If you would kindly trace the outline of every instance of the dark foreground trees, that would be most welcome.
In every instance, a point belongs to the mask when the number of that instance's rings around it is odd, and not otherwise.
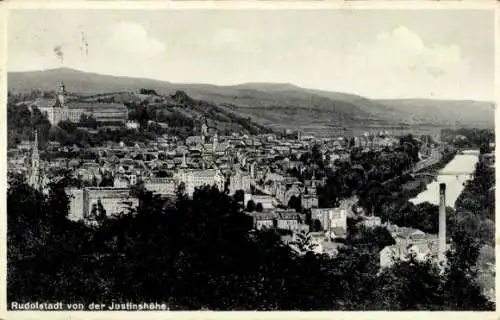
[[[117,217],[104,220],[99,228],[89,227],[63,218],[68,211],[68,199],[58,186],[52,186],[52,191],[46,196],[29,188],[21,179],[10,180],[8,196],[8,300],[20,302],[32,301],[92,302],[165,302],[173,309],[251,310],[348,310],[467,309],[484,310],[492,308],[473,287],[468,276],[460,277],[462,270],[453,267],[456,283],[449,282],[448,273],[440,274],[432,264],[415,261],[397,263],[394,267],[379,273],[377,246],[365,246],[362,239],[380,238],[380,243],[385,243],[383,233],[349,238],[335,258],[309,252],[298,254],[282,243],[278,234],[273,230],[261,232],[252,231],[252,221],[244,212],[237,201],[213,188],[203,188],[196,191],[192,199],[182,196],[173,202],[166,202],[148,193],[141,193],[139,207]],[[449,296],[460,297],[461,306],[449,303]]]

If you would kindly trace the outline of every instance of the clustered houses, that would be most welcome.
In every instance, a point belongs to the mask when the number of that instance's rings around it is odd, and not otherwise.
[[[38,161],[40,176],[53,177],[58,175],[58,171],[65,169],[70,172],[75,183],[71,188],[71,194],[79,194],[73,188],[107,188],[100,191],[108,197],[113,193],[110,188],[118,190],[128,189],[141,182],[146,189],[164,197],[173,196],[182,182],[186,195],[191,196],[196,188],[204,185],[215,186],[221,191],[226,190],[231,196],[241,189],[245,193],[244,204],[252,200],[256,205],[261,204],[264,210],[274,212],[280,208],[289,208],[294,199],[299,201],[302,208],[315,210],[318,206],[317,187],[324,184],[324,180],[313,177],[302,182],[290,173],[290,169],[302,174],[306,166],[300,157],[311,150],[311,141],[304,139],[279,139],[272,134],[250,136],[234,134],[230,136],[219,136],[215,130],[210,130],[204,123],[198,136],[189,136],[184,142],[176,137],[165,135],[147,143],[137,143],[133,146],[110,142],[103,146],[81,150],[76,146],[62,146],[55,142],[49,142],[46,151],[55,153],[61,156]],[[334,165],[332,159],[344,159],[350,154],[346,139],[318,139],[314,142],[322,145],[321,154],[327,165]],[[31,157],[31,142],[20,143],[16,150],[9,150],[9,167],[11,171],[25,172]],[[76,206],[72,205],[72,217],[84,218],[89,214],[85,211],[92,205],[84,204]],[[78,196],[82,201],[87,198]],[[121,192],[118,198],[124,198]]]
[[[313,231],[319,246],[328,250],[331,245],[322,240],[346,237],[347,217],[352,214],[352,207],[357,199],[346,199],[338,208],[319,208],[317,189],[325,184],[325,178],[316,178],[314,166],[304,156],[312,153],[312,145],[319,145],[318,153],[325,166],[335,168],[337,161],[349,160],[351,148],[379,149],[394,145],[398,140],[387,133],[357,137],[316,138],[312,136],[280,137],[274,134],[251,135],[234,133],[228,136],[220,136],[215,128],[209,128],[206,119],[199,127],[198,133],[183,140],[175,136],[164,135],[146,143],[138,142],[134,146],[109,141],[102,146],[81,150],[76,146],[63,146],[56,142],[49,142],[41,160],[38,154],[38,145],[28,141],[21,142],[17,148],[9,151],[9,171],[27,174],[38,188],[42,188],[51,180],[69,176],[66,192],[71,196],[70,215],[72,219],[92,220],[97,206],[105,210],[107,215],[119,214],[139,205],[131,190],[138,184],[155,194],[164,197],[174,197],[181,186],[187,196],[192,196],[196,188],[203,186],[213,186],[233,196],[239,191],[243,191],[243,203],[247,213],[253,217],[255,229],[272,228],[287,230],[292,233],[303,231]],[[66,119],[77,121],[69,112],[71,103],[65,101],[65,87],[61,86],[55,102],[44,107],[38,104],[41,111],[47,115],[52,124]],[[93,110],[100,120],[112,119],[122,121],[129,130],[138,130],[139,124],[112,112],[120,112],[120,108],[112,110]],[[380,219],[368,216],[363,223],[367,226],[380,226]],[[311,210],[311,222],[302,214],[304,210]],[[252,201],[255,207],[247,208]],[[305,175],[312,168],[313,174]]]

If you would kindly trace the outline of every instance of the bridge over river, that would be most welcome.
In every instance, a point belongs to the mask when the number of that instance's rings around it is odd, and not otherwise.
[[[426,201],[436,205],[439,205],[439,183],[446,183],[446,200],[447,206],[454,207],[455,202],[463,190],[465,182],[473,178],[475,169],[475,166],[479,159],[479,152],[476,150],[464,150],[455,156],[438,174],[435,181],[433,181],[427,185],[427,189],[419,194],[413,199],[409,200],[416,204],[421,203]],[[415,175],[423,175],[426,173],[415,173]]]

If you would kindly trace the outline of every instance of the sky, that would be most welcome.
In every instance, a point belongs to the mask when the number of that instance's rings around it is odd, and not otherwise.
[[[291,10],[72,10],[25,10],[11,10],[8,19],[8,71],[39,70],[64,67],[111,75],[149,78],[179,83],[205,83],[228,85],[251,82],[291,83],[302,87],[358,94],[371,98],[418,98],[494,100],[494,13],[490,10]]]

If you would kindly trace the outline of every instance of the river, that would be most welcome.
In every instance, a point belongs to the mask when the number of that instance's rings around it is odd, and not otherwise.
[[[475,166],[479,159],[479,150],[467,150],[460,154],[457,154],[444,168],[440,170],[437,179],[428,184],[426,190],[421,192],[414,198],[410,200],[412,203],[417,204],[424,202],[428,202],[435,205],[439,205],[439,183],[446,183],[446,206],[454,208],[456,200],[464,189],[464,183],[472,178],[472,174],[475,170]]]

